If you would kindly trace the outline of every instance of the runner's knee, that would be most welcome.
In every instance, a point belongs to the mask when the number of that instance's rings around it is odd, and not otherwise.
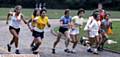
[[[15,40],[19,40],[18,36],[15,36]]]

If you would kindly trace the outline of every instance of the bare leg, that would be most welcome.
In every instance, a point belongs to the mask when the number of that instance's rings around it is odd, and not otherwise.
[[[31,47],[34,46],[35,40],[34,38],[31,44]]]
[[[70,36],[67,31],[66,33],[65,31],[65,34],[64,34],[66,38],[65,41],[65,46],[67,50],[68,48],[70,39],[69,35]]]
[[[61,34],[59,33],[56,40],[53,45],[52,53],[55,54],[55,48],[58,43],[59,43],[61,36]]]
[[[20,34],[18,33],[13,29],[10,30],[10,31],[14,38],[11,42],[11,45],[14,41],[15,42],[16,52],[16,54],[19,54],[18,42],[19,38],[18,35]]]
[[[14,38],[10,41],[10,45],[12,45],[15,41],[15,37],[12,37]]]
[[[53,47],[54,49],[59,42],[61,37],[61,34],[59,33],[56,40],[53,45]]]

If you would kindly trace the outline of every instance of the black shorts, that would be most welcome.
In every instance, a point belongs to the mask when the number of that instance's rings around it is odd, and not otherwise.
[[[60,27],[59,29],[59,33],[60,32],[64,34],[67,30],[68,32],[68,28]]]
[[[18,35],[20,31],[20,28],[15,28],[11,26],[9,26],[9,30],[14,29],[15,30]]]
[[[40,37],[41,39],[44,38],[44,32],[40,32],[34,31],[32,32],[32,36],[36,38]]]

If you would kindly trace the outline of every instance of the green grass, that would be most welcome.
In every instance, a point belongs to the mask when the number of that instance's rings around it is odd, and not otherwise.
[[[113,44],[109,45],[106,44],[105,48],[106,48],[120,52],[120,25],[119,27],[120,23],[120,22],[113,22],[113,35],[110,35],[109,39],[110,39],[114,40],[118,42],[117,44]]]
[[[111,35],[109,35],[109,39],[119,42],[116,44],[109,44],[111,45],[105,44],[105,48],[109,49],[120,52],[120,31],[119,33],[120,29],[120,25],[119,27],[120,23],[120,22],[113,22],[113,34]],[[85,31],[84,33],[83,28],[80,33],[80,35],[85,36]],[[57,28],[54,28],[54,31],[57,32],[59,27],[55,27]]]
[[[47,15],[48,15],[50,19],[57,19],[61,17],[59,16],[62,16],[64,12],[64,10],[60,9],[62,10],[54,9],[48,9],[48,11]],[[1,10],[0,15],[0,19],[5,19],[7,14],[8,13],[10,8],[0,8],[0,12]],[[33,10],[34,9],[23,9],[22,11],[26,19],[27,18],[31,18],[31,17]],[[106,11],[109,12],[111,14],[111,18],[120,18],[120,14],[119,16],[120,12],[120,11]],[[92,10],[91,12],[91,10],[86,10],[85,17],[86,18],[91,15]],[[74,16],[75,16],[77,12],[77,10],[71,10],[71,14],[69,15]]]
[[[0,15],[0,21],[2,18],[2,20],[6,19],[6,17],[8,13],[10,8],[0,8],[0,12],[1,10]],[[30,18],[30,17],[32,14],[33,10],[31,9],[23,9],[22,11],[24,16],[26,17],[24,18]]]

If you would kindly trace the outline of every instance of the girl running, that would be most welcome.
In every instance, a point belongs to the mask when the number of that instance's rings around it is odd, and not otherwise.
[[[32,50],[34,54],[38,53],[37,50],[41,44],[42,42],[43,37],[44,39],[44,30],[46,26],[51,27],[49,23],[48,17],[46,15],[47,11],[44,9],[43,8],[40,12],[40,16],[39,16],[35,18],[34,18],[32,22],[36,24],[32,26],[34,27],[33,30],[33,37],[35,38],[34,41],[35,39],[35,44],[33,48],[32,49]]]
[[[26,25],[27,23],[23,18],[23,16],[21,12],[22,7],[19,5],[18,4],[15,8],[14,12],[8,13],[6,24],[8,24],[8,20],[10,19],[9,28],[10,33],[12,34],[13,38],[7,46],[8,47],[8,51],[11,52],[11,46],[14,42],[15,43],[16,51],[15,52],[16,54],[20,54],[18,46],[19,39],[20,25],[21,21],[23,21]],[[9,19],[9,17],[10,17],[10,18]]]
[[[78,10],[77,16],[75,16],[72,18],[73,24],[71,27],[70,33],[70,37],[72,40],[73,44],[72,48],[71,53],[75,53],[75,48],[77,45],[79,41],[79,35],[80,37],[79,32],[80,34],[79,29],[82,28],[83,24],[83,20],[85,20],[83,18],[85,11],[84,9],[79,9],[81,10]],[[72,28],[72,26],[73,26],[73,27]]]
[[[40,10],[38,9],[34,9],[34,10],[33,14],[31,18],[28,22],[28,26],[30,30],[32,33],[33,35],[33,28],[35,27],[32,27],[36,24],[33,22],[32,22],[34,18],[38,17],[39,15],[40,17]],[[31,45],[31,49],[33,47],[35,42],[35,37],[31,44],[30,47]]]
[[[68,32],[69,26],[70,22],[71,24],[71,19],[72,19],[70,15],[69,17],[70,11],[71,10],[67,9],[64,11],[64,17],[63,15],[60,19],[60,23],[59,34],[58,32],[57,38],[53,45],[52,53],[55,54],[55,48],[56,46],[59,42],[61,38],[62,34],[66,37],[65,41],[65,45],[66,49],[63,51],[68,52],[69,51],[68,47],[70,39]]]
[[[107,34],[109,27],[111,29],[112,22],[111,21],[110,19],[109,21],[109,14],[106,13],[104,18],[101,22],[100,34],[101,40],[100,45],[98,49],[100,51],[102,51],[104,46],[104,44],[108,39],[108,34]]]
[[[109,28],[113,29],[112,28],[112,22],[109,18],[110,15],[108,14],[107,13],[102,21],[103,26],[104,24],[104,29],[107,34]]]
[[[91,47],[93,47],[94,43],[95,45],[93,53],[95,54],[98,54],[97,49],[99,46],[99,33],[98,33],[100,26],[99,22],[98,24],[99,18],[99,13],[98,12],[94,12],[93,14],[93,18],[89,25],[88,26],[89,34],[88,32],[89,36],[89,44],[87,45],[88,47],[87,51],[90,52],[92,52]]]

